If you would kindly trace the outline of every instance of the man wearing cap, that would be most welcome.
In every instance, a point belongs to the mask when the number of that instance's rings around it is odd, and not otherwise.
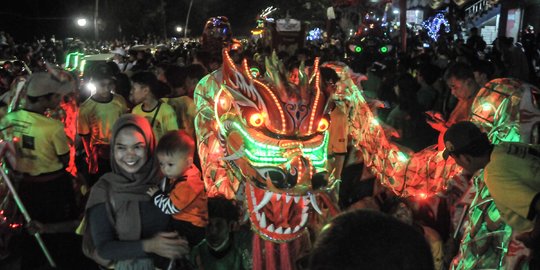
[[[15,143],[17,164],[13,169],[15,174],[20,180],[18,190],[20,196],[33,222],[29,226],[33,227],[33,231],[41,232],[47,247],[58,265],[66,268],[66,263],[72,266],[76,265],[73,260],[77,257],[76,253],[83,254],[72,248],[77,247],[78,239],[75,234],[71,233],[77,225],[78,214],[76,208],[75,197],[71,178],[65,169],[69,162],[69,146],[62,122],[44,116],[47,110],[57,108],[63,95],[73,91],[75,87],[75,80],[69,74],[56,71],[34,73],[29,79],[26,86],[27,99],[24,107],[20,110],[9,113],[0,122],[0,126],[3,130],[2,134],[4,138],[12,139]],[[37,269],[45,260],[33,237],[25,235],[21,241],[22,256],[21,269]]]
[[[121,72],[125,72],[131,69],[132,66],[133,65],[125,61],[126,53],[126,52],[123,48],[119,47],[118,47],[111,51],[112,54],[114,54],[113,59],[113,61],[118,67]]]
[[[95,93],[80,106],[77,127],[77,132],[81,136],[87,156],[88,169],[89,175],[88,183],[91,187],[99,178],[103,174],[111,171],[110,164],[110,156],[109,139],[112,126],[120,116],[128,111],[128,108],[125,99],[121,96],[113,93],[115,83],[112,71],[108,65],[102,64],[97,67],[91,76],[91,83],[95,88]]]
[[[484,168],[484,180],[504,221],[515,231],[519,234],[516,238],[532,249],[536,260],[540,250],[540,145],[531,145],[514,142],[506,142],[496,145],[491,145],[487,135],[471,122],[466,121],[457,123],[449,128],[444,136],[445,148],[443,154],[444,158],[452,157],[458,165],[471,174]]]

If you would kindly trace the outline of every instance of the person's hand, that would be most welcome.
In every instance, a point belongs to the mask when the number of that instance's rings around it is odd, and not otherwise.
[[[534,231],[528,231],[530,232],[525,232],[515,236],[517,240],[522,242],[527,248],[534,249],[540,247],[540,241],[539,237],[534,237],[533,232]]]
[[[26,225],[27,231],[28,229],[29,234],[33,235],[37,233],[44,234],[42,233],[47,233],[48,231],[47,225],[42,223],[38,221],[32,220]]]
[[[429,112],[425,112],[425,113],[427,117],[426,122],[434,129],[440,132],[445,132],[447,128],[446,126],[446,122],[443,117],[441,113],[433,111],[427,111]]]
[[[165,257],[170,259],[174,259],[182,257],[189,253],[189,249],[188,242],[184,239],[179,237],[176,232],[162,232],[157,234],[153,237],[149,239],[143,240],[143,250],[148,253],[154,253],[162,257]]]
[[[150,187],[147,191],[146,193],[150,196],[152,197],[156,193],[160,190],[159,189],[158,187]]]

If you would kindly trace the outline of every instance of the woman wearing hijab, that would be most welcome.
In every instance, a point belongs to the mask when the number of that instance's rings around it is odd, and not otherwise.
[[[111,162],[112,172],[102,176],[92,188],[86,208],[91,235],[99,256],[105,259],[113,261],[115,269],[138,270],[154,269],[154,264],[151,253],[168,258],[178,258],[188,252],[187,241],[178,238],[177,232],[166,232],[169,216],[164,215],[160,210],[153,205],[150,196],[146,195],[146,190],[158,182],[158,166],[154,157],[155,141],[152,129],[145,118],[131,114],[126,114],[118,119],[113,127],[111,142]]]

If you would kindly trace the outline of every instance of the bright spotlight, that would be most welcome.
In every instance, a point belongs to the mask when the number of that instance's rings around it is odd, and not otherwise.
[[[180,32],[178,33],[182,32],[183,28],[179,26],[176,27],[176,32]]]
[[[87,20],[83,18],[79,18],[77,21],[77,24],[81,27],[83,27],[87,25]]]

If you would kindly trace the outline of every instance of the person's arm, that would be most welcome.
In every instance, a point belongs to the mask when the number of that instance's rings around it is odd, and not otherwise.
[[[79,114],[77,120],[77,132],[81,138],[82,139],[84,148],[88,158],[91,154],[90,137],[91,139],[90,128],[90,122],[87,116],[90,112],[88,112],[88,107],[86,102],[81,105],[81,106],[79,110]]]
[[[32,220],[27,226],[28,231],[32,234],[37,233],[45,234],[62,233],[67,233],[74,232],[80,223],[80,220],[72,220],[63,222],[55,223],[44,223],[34,220]]]
[[[63,126],[59,126],[55,132],[54,130],[52,135],[51,133],[51,140],[54,147],[59,160],[62,164],[63,168],[67,168],[69,164],[70,158],[70,150],[67,137],[63,128]]]
[[[63,167],[63,168],[67,168],[69,165],[70,158],[70,154],[69,152],[63,155],[59,155],[58,158],[61,163],[62,163]]]
[[[153,201],[155,206],[156,206],[165,214],[169,215],[173,215],[179,213],[180,211],[173,203],[171,199],[164,192],[160,191],[157,191],[152,197],[152,201]]]
[[[532,231],[522,233],[516,236],[516,239],[523,242],[525,246],[532,249],[539,250],[540,248],[540,193],[538,193],[532,203],[528,219],[534,219],[534,226]]]
[[[102,258],[112,260],[125,260],[140,257],[146,257],[148,253],[154,253],[160,256],[168,258],[178,258],[188,253],[189,248],[186,240],[179,238],[176,232],[161,232],[148,239],[138,240],[118,240],[116,230],[109,220],[106,208],[104,202],[93,207],[88,210],[88,220],[91,232],[92,238],[94,242],[98,253]]]
[[[112,260],[122,260],[147,256],[141,240],[125,241],[118,240],[116,231],[114,227],[110,222],[105,204],[104,203],[91,207],[93,208],[88,209],[88,224],[90,227],[91,235],[98,253],[102,258]]]
[[[189,253],[189,248],[187,240],[180,238],[177,232],[160,232],[153,237],[142,241],[143,250],[148,253],[153,253],[163,257],[172,259],[181,257]]]
[[[160,105],[166,108],[161,108],[163,112],[162,118],[162,122],[164,133],[171,131],[178,130],[179,128],[177,119],[176,112],[170,105],[166,104],[164,104]]]
[[[91,151],[90,138],[91,138],[90,134],[79,134],[83,144],[84,149],[86,153],[87,157],[91,157]]]

